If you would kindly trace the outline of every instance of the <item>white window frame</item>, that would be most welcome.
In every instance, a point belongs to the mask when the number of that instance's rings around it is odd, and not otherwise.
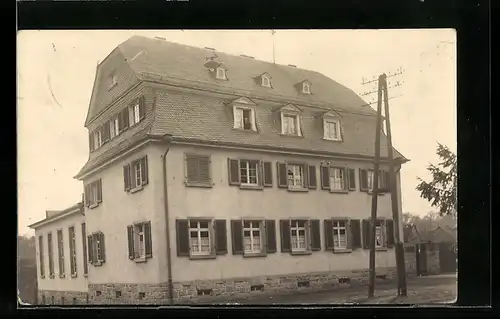
[[[251,107],[238,105],[234,105],[233,107],[234,123],[234,127],[232,127],[236,129],[249,130],[256,131],[255,109],[255,108]],[[244,126],[244,111],[246,110],[250,111],[250,129],[245,129]],[[237,114],[241,114],[241,117],[237,115]]]
[[[292,164],[288,164],[287,167],[287,182],[288,188],[303,188],[305,187],[305,183],[304,179],[305,175],[304,172],[305,168],[304,165]],[[290,178],[289,174],[289,170],[291,170],[293,177],[294,178]],[[290,181],[294,181],[293,182],[291,186]]]
[[[216,67],[216,78],[221,80],[225,80],[227,79],[226,74],[226,70],[222,68],[218,67],[217,69]]]
[[[368,192],[373,192],[373,188],[374,172],[373,170],[367,170],[367,180]],[[378,177],[379,181],[378,187],[380,192],[382,178],[381,180],[381,174],[385,171],[380,171]],[[388,181],[385,182],[388,183]]]
[[[324,119],[324,139],[329,140],[336,141],[340,141],[341,139],[341,134],[340,121],[335,119]],[[331,124],[335,125],[335,136],[333,136],[333,131],[329,129],[329,125],[333,125]]]
[[[94,132],[94,148],[96,149],[101,147],[102,145],[102,133],[100,129],[98,129],[98,130]]]
[[[77,271],[76,242],[76,228],[74,225],[69,227],[73,229],[72,234],[72,238],[71,236],[70,240],[72,243],[72,247],[70,244],[70,256],[71,260],[70,265],[71,267],[71,262],[73,267],[72,266],[70,270],[70,274],[71,276],[75,276],[77,275]],[[69,230],[68,233],[70,233]]]
[[[330,167],[329,170],[329,176],[330,190],[335,191],[342,191],[346,189],[347,183],[347,176],[345,169],[340,167]],[[339,182],[340,180],[340,188],[335,187]]]
[[[58,229],[56,233],[57,238],[58,258],[59,276],[64,278],[66,269],[65,268],[64,239],[64,232],[62,229]],[[59,237],[59,231],[61,235],[60,239]],[[61,268],[62,265],[62,270]]]
[[[132,168],[135,188],[141,187],[142,185],[142,173],[143,175],[142,169],[141,160],[140,160],[133,162]]]
[[[139,252],[139,257],[137,258],[146,258],[146,243],[144,227],[145,225],[144,223],[134,224],[134,236],[135,236],[134,240],[135,248],[134,246],[135,251]],[[142,241],[141,239],[142,236]]]
[[[311,90],[310,86],[312,86],[308,83],[304,82],[302,84],[302,93],[307,94],[311,94]]]
[[[292,252],[307,251],[309,246],[308,229],[308,221],[304,220],[292,220],[291,219],[290,224],[291,247]],[[299,247],[300,236],[301,238],[300,233],[302,230],[304,234],[303,237],[304,237],[303,242],[303,247]],[[298,224],[302,222],[305,225],[301,226]],[[292,231],[296,231],[296,235],[294,236]],[[293,246],[295,245],[296,247]]]
[[[244,160],[240,160],[239,166],[240,168],[239,175],[240,173],[240,181],[241,181],[243,176],[242,172],[243,170],[246,174],[246,178],[247,182],[246,183],[242,182],[241,183],[241,185],[246,186],[258,186],[260,181],[259,180],[259,161]],[[251,170],[255,170],[255,183],[250,183]],[[256,166],[252,167],[250,166],[254,166],[251,164],[253,164]]]
[[[271,88],[271,81],[270,77],[266,75],[262,75],[261,81],[261,85],[262,87],[266,87]]]
[[[139,123],[140,121],[140,106],[138,101],[133,107],[134,123],[135,124]]]
[[[297,136],[301,136],[300,117],[301,116],[297,113],[293,112],[281,112],[281,118],[282,134],[285,135]],[[295,126],[295,132],[293,133],[288,133],[286,129],[285,128],[285,118],[293,118],[294,128]]]
[[[212,222],[208,220],[188,220],[188,226],[189,240],[190,254],[193,256],[207,256],[212,254]],[[208,238],[208,250],[204,251],[202,249],[202,238]],[[197,243],[194,247],[191,235],[192,233],[196,233]],[[201,237],[201,232],[207,232],[209,237]],[[196,228],[192,227],[190,223],[196,223]],[[207,227],[202,227],[201,223],[207,223]],[[193,248],[196,247],[196,249]]]
[[[96,257],[97,262],[98,264],[102,262],[102,254],[100,240],[100,233],[95,233],[93,234],[92,235],[92,245],[95,245]],[[92,248],[93,250],[93,247]]]
[[[262,225],[262,221],[254,220],[243,220],[243,246],[244,254],[252,254],[261,253],[263,249],[263,242]],[[250,249],[246,249],[246,241],[250,240]],[[258,238],[253,233],[254,231],[258,231]],[[249,223],[249,227],[245,227],[245,223]],[[245,236],[245,232],[249,232],[249,236]],[[258,246],[256,243],[256,237],[259,241]]]
[[[334,249],[348,249],[349,245],[348,240],[349,242],[348,229],[348,220],[334,220],[333,219],[332,224],[333,230],[332,228],[333,241]],[[344,232],[343,236],[345,237],[344,241],[345,245],[341,245],[341,233],[342,229]],[[337,232],[337,234],[334,233]]]

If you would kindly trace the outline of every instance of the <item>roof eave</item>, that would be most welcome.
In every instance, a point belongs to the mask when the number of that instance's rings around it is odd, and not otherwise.
[[[66,217],[73,215],[77,213],[82,213],[80,214],[84,215],[83,202],[82,204],[81,202],[77,204],[72,206],[71,207],[64,210],[59,214],[55,216],[41,220],[30,225],[28,225],[29,228],[34,229],[39,228],[37,227],[43,226]]]

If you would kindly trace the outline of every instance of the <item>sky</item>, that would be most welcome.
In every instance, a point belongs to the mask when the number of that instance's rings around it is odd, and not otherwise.
[[[81,182],[73,178],[88,159],[88,133],[84,126],[97,66],[117,45],[134,35],[153,37],[158,36],[172,42],[201,47],[210,47],[222,52],[248,55],[260,60],[273,62],[273,40],[275,62],[279,64],[293,64],[300,68],[317,71],[350,88],[359,94],[376,90],[376,83],[361,85],[363,78],[370,80],[382,73],[391,74],[402,68],[403,74],[389,78],[390,116],[394,147],[410,160],[401,170],[403,211],[419,215],[435,210],[415,189],[419,178],[430,179],[426,169],[429,163],[437,163],[436,149],[438,141],[456,152],[456,37],[453,29],[401,30],[276,30],[273,36],[271,30],[144,30],[19,31],[17,41],[17,71],[18,201],[18,234],[34,234],[28,225],[44,218],[46,210],[64,209],[80,201],[83,187]],[[362,96],[368,102],[375,102],[376,94]],[[401,86],[391,88],[395,82],[400,80]]]

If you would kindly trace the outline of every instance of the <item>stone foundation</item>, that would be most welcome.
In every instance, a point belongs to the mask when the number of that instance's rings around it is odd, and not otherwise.
[[[38,290],[38,305],[81,305],[90,303],[87,292],[67,291],[42,290]]]
[[[167,304],[169,300],[168,297],[168,283],[154,284],[132,284],[114,283],[112,284],[89,284],[89,295],[90,303],[95,304]]]

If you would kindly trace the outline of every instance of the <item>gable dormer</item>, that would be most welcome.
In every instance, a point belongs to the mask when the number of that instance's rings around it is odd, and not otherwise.
[[[272,88],[271,79],[272,79],[270,75],[267,72],[255,77],[256,82],[262,87]]]
[[[299,93],[309,95],[313,94],[312,93],[312,88],[311,90],[312,84],[310,81],[306,80],[305,80],[296,84],[295,86],[299,92]]]
[[[333,110],[330,110],[322,114],[324,137],[322,137],[326,140],[337,141],[342,141],[341,115]]]
[[[302,135],[301,119],[302,109],[293,104],[288,104],[278,109],[280,113],[281,119],[281,135],[302,136]]]
[[[253,131],[257,131],[256,118],[256,103],[248,98],[244,97],[239,98],[234,100],[229,104],[231,105],[233,110],[234,123],[233,128],[236,129],[246,130]]]

